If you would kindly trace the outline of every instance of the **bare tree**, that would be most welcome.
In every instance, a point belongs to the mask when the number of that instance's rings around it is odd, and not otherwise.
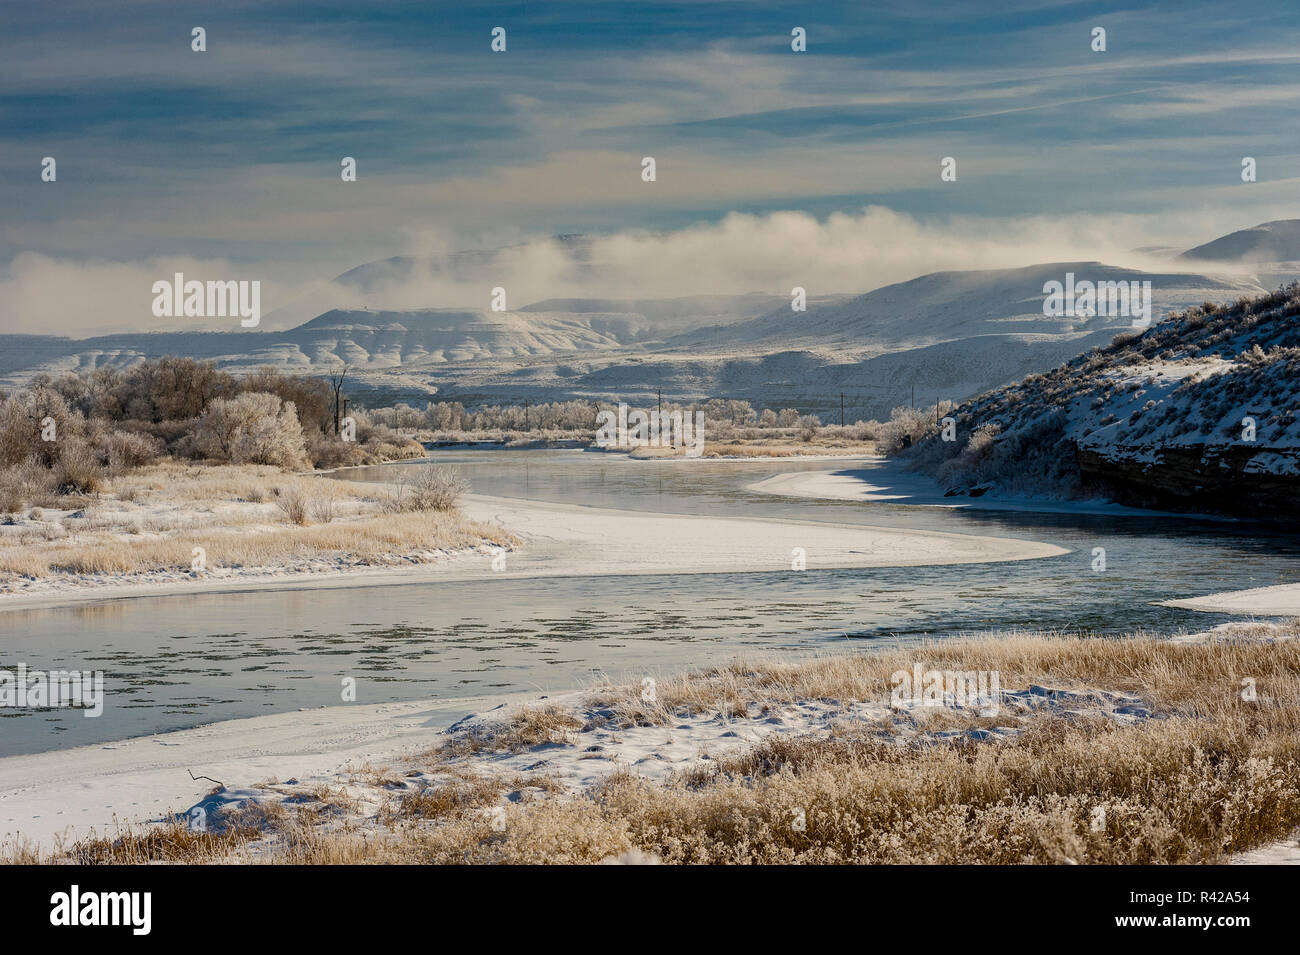
[[[340,371],[329,375],[330,386],[333,394],[333,419],[335,436],[340,433],[340,403],[341,391],[348,367],[344,365]]]

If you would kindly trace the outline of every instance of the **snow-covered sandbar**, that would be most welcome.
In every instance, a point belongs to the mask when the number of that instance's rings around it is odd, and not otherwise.
[[[91,600],[219,592],[354,587],[485,578],[689,574],[792,571],[800,560],[806,569],[891,567],[1012,561],[1051,557],[1069,552],[1061,547],[1028,540],[879,527],[784,520],[671,515],[471,495],[464,498],[463,509],[470,519],[497,524],[524,540],[523,548],[504,557],[487,548],[454,552],[403,567],[356,568],[323,561],[311,570],[291,572],[272,567],[224,575],[215,572],[198,578],[182,571],[136,579],[119,575],[100,578],[62,576],[37,579],[18,592],[0,595],[0,610],[57,606]]]
[[[417,742],[429,743],[439,731],[468,714],[490,710],[516,697],[500,696],[449,700],[338,706],[225,721],[194,728],[112,742],[0,759],[0,838],[50,848],[58,837],[112,836],[120,826],[134,826],[171,817],[186,810],[214,785],[207,779],[190,779],[190,774],[210,777],[231,786],[247,786],[271,780],[333,778],[350,769],[383,760]]]
[[[1084,500],[1059,500],[1047,498],[996,495],[974,497],[967,495],[946,496],[944,487],[927,476],[906,470],[899,462],[878,455],[875,459],[858,458],[866,466],[822,471],[799,471],[780,474],[746,486],[749,491],[797,498],[964,509],[1082,514],[1131,515],[1192,518],[1203,520],[1227,521],[1233,518],[1202,514],[1187,514],[1130,507],[1102,499]]]
[[[1272,617],[1283,617],[1300,616],[1300,584],[1287,584],[1274,586],[1216,593],[1195,598],[1162,601],[1162,605],[1192,610]]]

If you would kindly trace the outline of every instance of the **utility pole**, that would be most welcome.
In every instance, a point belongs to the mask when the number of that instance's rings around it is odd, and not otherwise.
[[[914,411],[915,408],[915,387],[914,383],[911,387],[911,406]]]
[[[841,427],[844,427],[845,423],[845,397],[842,391],[840,395],[841,401]]]
[[[529,419],[529,404],[527,400],[525,400],[525,415],[526,419],[525,426],[525,430],[530,430]]]
[[[660,418],[662,421],[662,390],[660,387],[658,390],[658,401],[657,410]]]

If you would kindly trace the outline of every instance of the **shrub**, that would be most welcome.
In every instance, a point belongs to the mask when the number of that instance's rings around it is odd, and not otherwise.
[[[1000,431],[1000,426],[996,423],[982,426],[973,432],[966,446],[965,453],[972,463],[977,463],[985,458],[990,451]]]
[[[335,501],[332,493],[327,492],[312,498],[309,509],[311,519],[317,523],[323,524],[332,522],[335,516]]]
[[[207,457],[239,464],[248,463],[274,465],[288,470],[308,466],[303,436],[294,405],[270,394],[249,391],[232,399],[213,400],[196,425],[194,439],[196,449]]]
[[[952,407],[951,403],[944,402],[939,405],[924,409],[915,409],[904,406],[893,409],[890,420],[878,427],[878,438],[880,450],[885,454],[892,455],[917,442],[923,437],[936,432],[941,415]]]
[[[330,387],[323,379],[285,375],[274,367],[264,367],[249,375],[238,384],[242,392],[269,393],[294,406],[301,426],[306,432],[323,434],[333,426],[333,404]]]
[[[315,468],[324,469],[361,465],[367,463],[367,455],[357,442],[344,441],[335,436],[315,431],[309,431],[306,436],[307,454]]]
[[[113,420],[136,419],[152,422],[193,419],[202,414],[214,400],[234,397],[238,390],[238,381],[230,375],[217,370],[211,362],[202,362],[187,358],[170,356],[141,362],[104,384],[103,392],[95,401],[90,413]]]
[[[400,511],[423,511],[428,510],[449,511],[456,508],[461,495],[469,491],[469,483],[456,468],[444,465],[435,465],[421,468],[412,479],[404,483],[396,496],[390,499],[387,504],[390,509]]]
[[[130,432],[112,431],[96,435],[95,442],[96,450],[105,461],[110,472],[118,473],[152,463],[162,452],[162,442],[148,435]]]
[[[82,438],[71,436],[58,441],[58,455],[52,470],[55,484],[60,493],[93,493],[101,487],[105,471],[95,450]]]
[[[286,515],[291,522],[300,525],[307,525],[308,505],[307,498],[297,486],[276,489],[276,504]]]
[[[84,419],[69,407],[63,396],[45,386],[37,386],[17,393],[0,402],[0,465],[14,465],[34,457],[45,467],[52,467],[59,456],[61,442],[82,435],[86,429]],[[47,418],[54,424],[54,440],[44,440],[43,432]]]
[[[25,506],[48,502],[54,495],[54,475],[32,458],[19,464],[0,469],[0,512],[9,513],[18,513]]]

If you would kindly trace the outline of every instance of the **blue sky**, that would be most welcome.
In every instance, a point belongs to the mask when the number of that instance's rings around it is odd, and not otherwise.
[[[0,259],[8,281],[31,263],[148,263],[170,255],[264,267],[288,287],[387,255],[437,248],[491,245],[562,232],[607,234],[699,228],[733,215],[798,210],[819,219],[878,206],[933,230],[1013,231],[1024,221],[1110,220],[1133,244],[1191,245],[1258,221],[1300,215],[1300,7],[1291,2],[1186,3],[655,3],[141,2],[6,3],[0,10]],[[1258,159],[1259,182],[1240,183],[1241,157]],[[939,160],[957,157],[958,182],[940,183]],[[650,154],[658,163],[658,182],[641,182],[640,159]],[[357,157],[359,182],[339,179],[341,157]],[[793,26],[807,28],[808,53],[790,51]],[[40,182],[40,160],[56,157],[58,182]],[[489,51],[494,26],[507,28],[507,53]],[[193,26],[207,29],[207,53],[189,49]],[[1107,53],[1089,49],[1093,26],[1107,29]],[[0,331],[13,329],[13,310],[0,314]]]

